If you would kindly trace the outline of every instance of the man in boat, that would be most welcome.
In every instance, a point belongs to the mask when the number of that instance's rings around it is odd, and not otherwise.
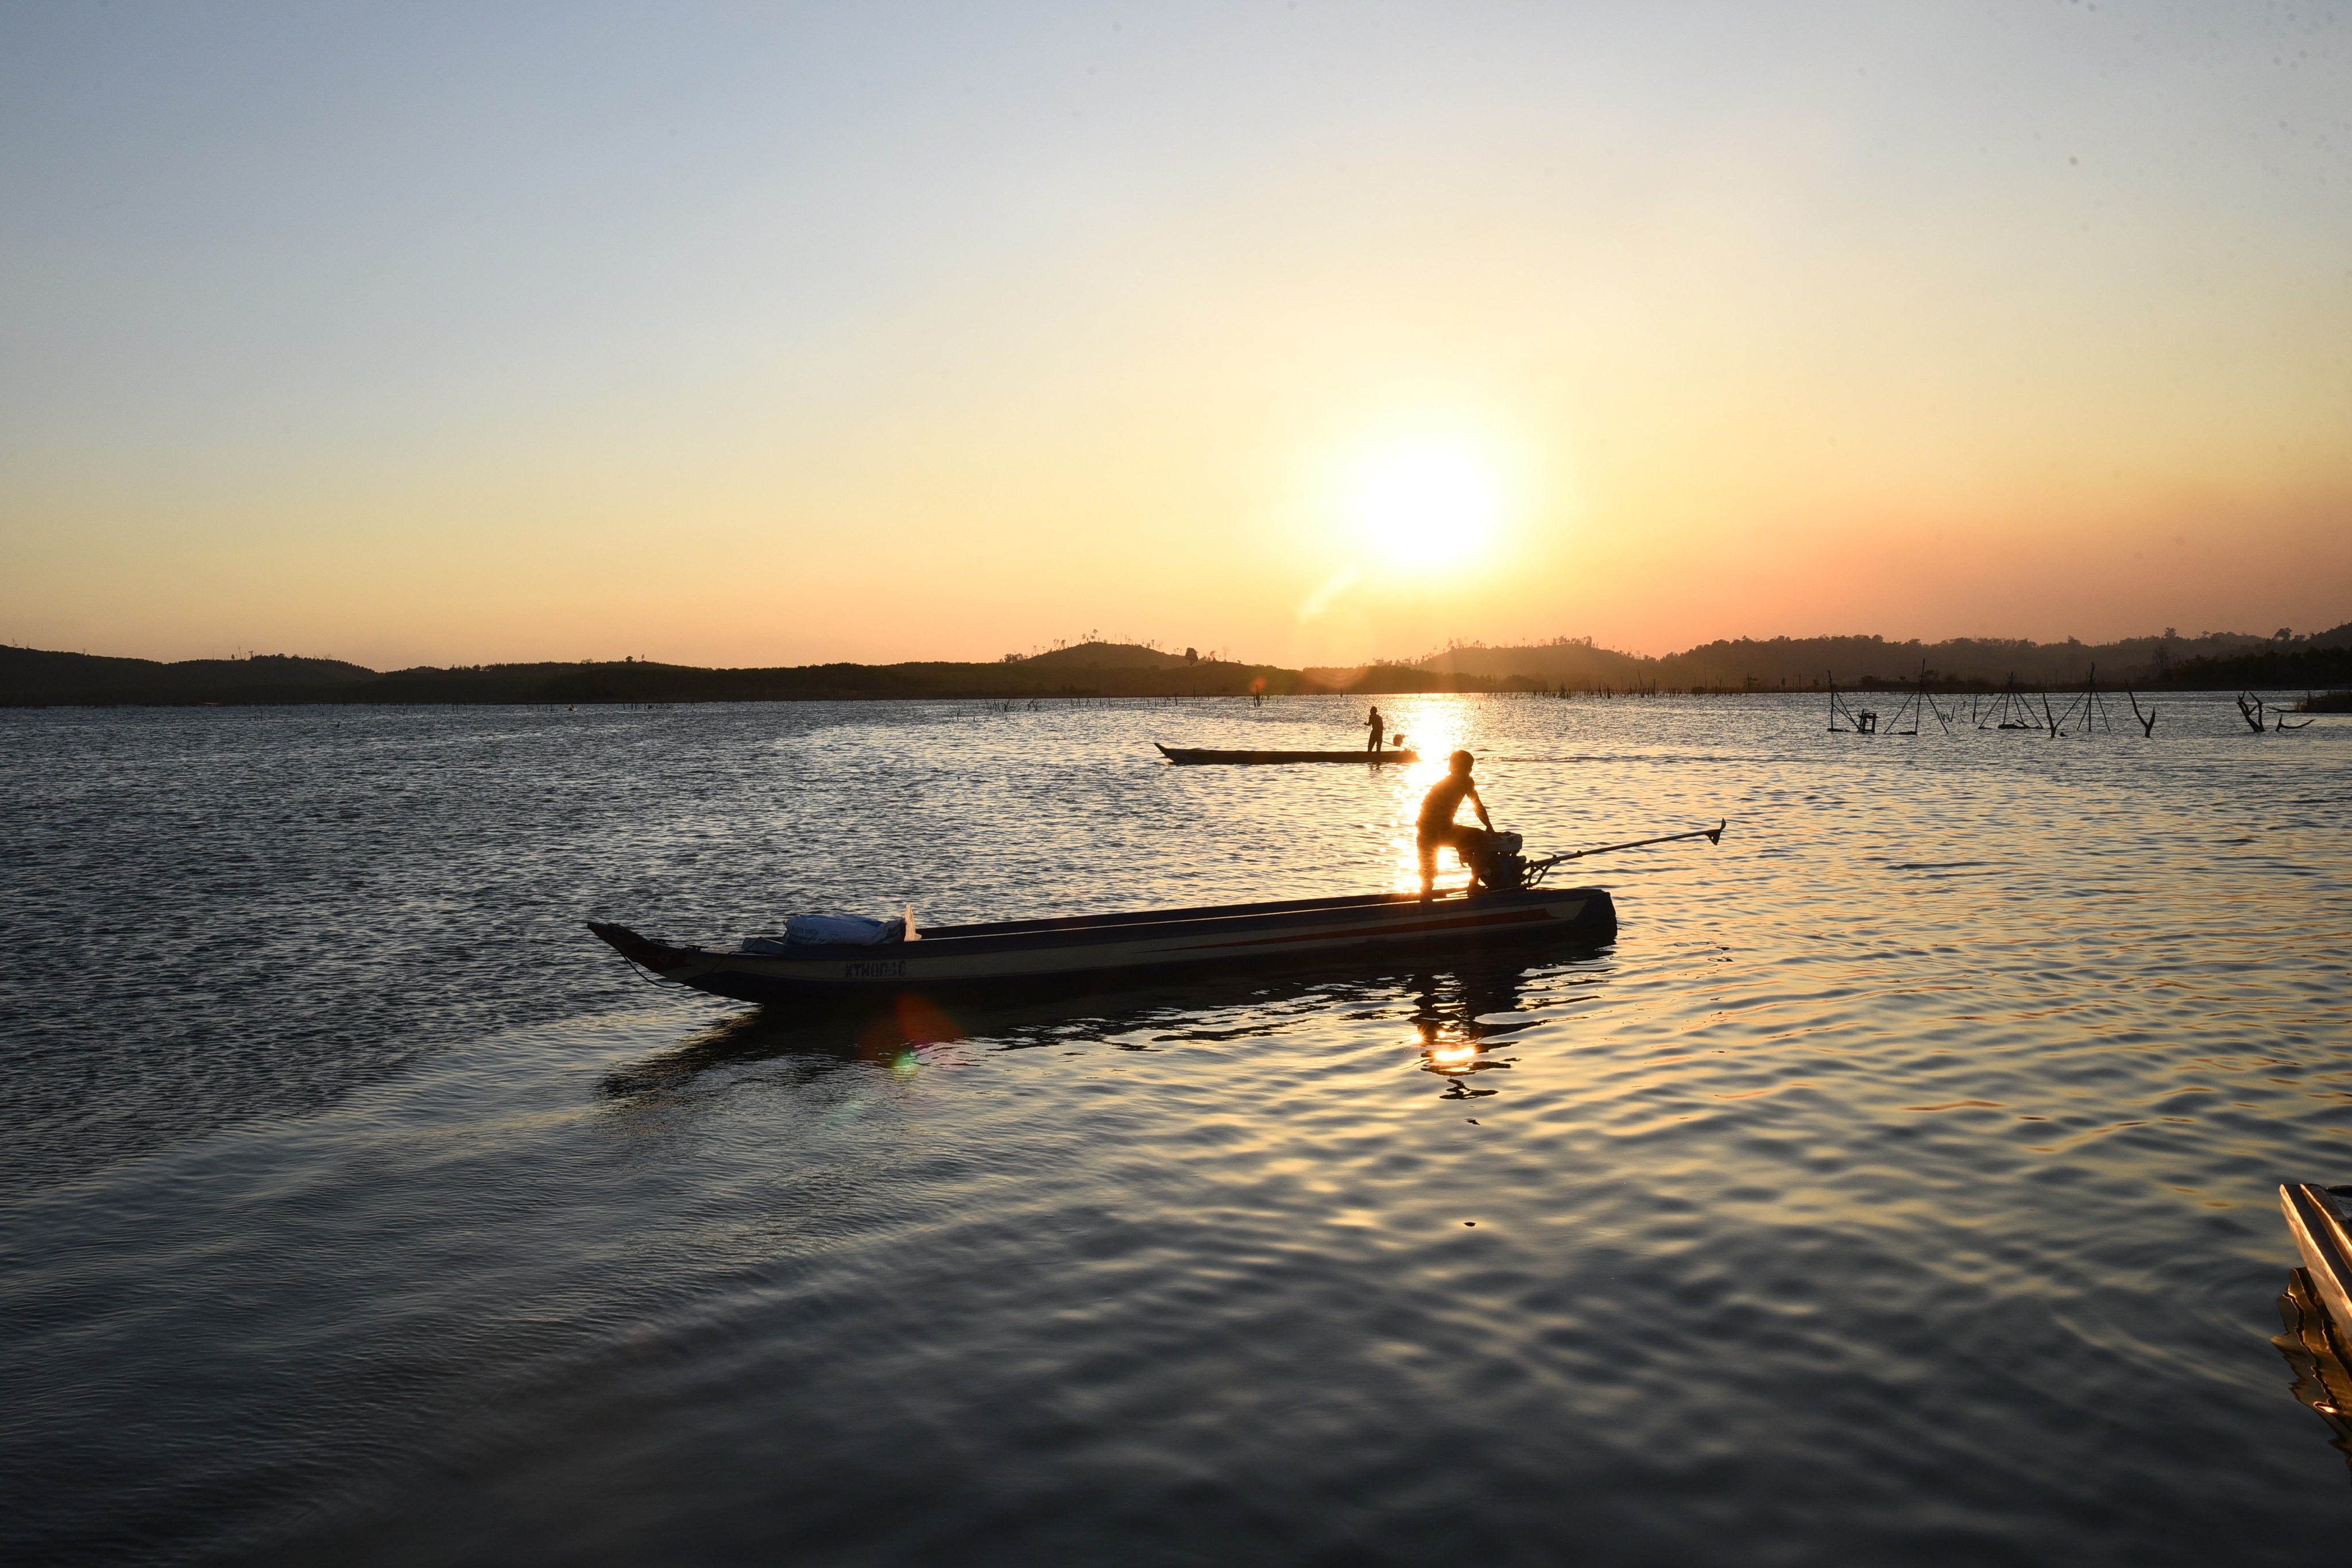
[[[1385,731],[1385,723],[1376,706],[1371,707],[1366,726],[1370,733],[1367,747],[1368,752],[1377,755],[1381,751]]]
[[[1473,776],[1475,758],[1467,750],[1458,750],[1450,755],[1448,774],[1427,792],[1418,818],[1417,842],[1423,901],[1433,897],[1437,849],[1451,846],[1463,864],[1470,863],[1469,848],[1478,841],[1479,831],[1454,821],[1464,799],[1469,800],[1487,834],[1493,831],[1491,819],[1477,791]]]

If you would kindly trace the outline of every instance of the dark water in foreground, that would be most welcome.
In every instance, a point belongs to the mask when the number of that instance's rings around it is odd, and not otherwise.
[[[1347,744],[1352,705],[1094,706],[1007,714],[941,704],[576,712],[314,710],[0,714],[0,911],[10,962],[0,973],[0,1558],[12,1563],[2306,1563],[2341,1556],[2352,1485],[2268,1339],[2292,1251],[2271,1196],[2280,1177],[2352,1182],[2352,721],[2256,739],[2220,701],[2168,699],[2158,736],[1831,737],[1811,699],[1580,703],[1429,698],[1391,709],[1423,746],[1473,745],[1499,819],[1553,848],[1733,818],[1726,842],[1594,861],[1624,920],[1614,946],[1513,963],[1214,977],[1057,1008],[961,1008],[901,1022],[783,1017],[646,988],[578,928],[593,914],[674,936],[736,936],[822,907],[950,920],[1372,889],[1402,874],[1414,779],[1355,769],[1167,769],[1146,741]]]

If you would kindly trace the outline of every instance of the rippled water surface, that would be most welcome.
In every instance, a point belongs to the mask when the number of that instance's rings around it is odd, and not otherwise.
[[[50,1563],[2303,1563],[2340,1557],[2352,1491],[2324,1425],[2288,1396],[2273,1304],[2294,1257],[2272,1197],[2279,1178],[2352,1182],[2351,722],[2255,738],[2223,699],[2166,698],[2157,735],[1832,737],[1813,699],[1432,699],[1387,705],[1420,747],[1472,746],[1499,822],[1553,850],[1733,820],[1726,841],[1593,860],[1623,922],[1613,945],[1499,961],[1210,976],[1085,999],[811,1019],[648,986],[579,926],[593,915],[675,937],[733,938],[819,908],[960,920],[1382,889],[1406,874],[1417,773],[1166,768],[1148,743],[1349,746],[1355,704],[825,705],[633,710],[41,712],[2,715],[0,1005],[0,1559]]]

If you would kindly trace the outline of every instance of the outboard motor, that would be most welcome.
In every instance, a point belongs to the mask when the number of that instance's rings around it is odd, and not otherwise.
[[[1517,892],[1526,887],[1528,872],[1528,862],[1522,852],[1523,836],[1514,832],[1482,832],[1476,843],[1464,846],[1469,851],[1466,857],[1475,884],[1491,892]]]

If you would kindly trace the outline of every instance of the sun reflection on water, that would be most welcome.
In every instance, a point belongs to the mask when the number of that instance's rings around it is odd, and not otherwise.
[[[1406,747],[1417,753],[1418,760],[1397,770],[1395,831],[1391,836],[1391,891],[1417,893],[1420,887],[1417,851],[1417,814],[1427,791],[1447,774],[1449,755],[1466,745],[1470,727],[1465,700],[1456,694],[1438,694],[1396,703],[1394,721]],[[1450,851],[1440,852],[1435,888],[1441,894],[1465,890],[1470,877]]]
[[[1463,1041],[1431,1043],[1423,1053],[1429,1071],[1448,1074],[1465,1073],[1472,1071],[1479,1050],[1474,1042]]]
[[[1463,1099],[1491,1097],[1496,1090],[1471,1086],[1470,1076],[1479,1071],[1510,1067],[1511,1062],[1489,1057],[1483,1030],[1474,1016],[1452,1020],[1425,1013],[1413,1020],[1419,1035],[1419,1068],[1446,1080],[1442,1098]]]

